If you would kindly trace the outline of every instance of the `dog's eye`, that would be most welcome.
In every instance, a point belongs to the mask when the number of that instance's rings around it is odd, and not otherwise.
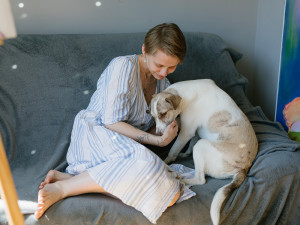
[[[161,118],[166,116],[167,112],[163,113],[160,113],[159,116]]]

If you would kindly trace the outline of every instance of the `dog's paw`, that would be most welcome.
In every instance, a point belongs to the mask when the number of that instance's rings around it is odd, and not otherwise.
[[[178,173],[174,171],[169,169],[168,171],[172,178],[176,179],[181,180],[181,178]]]
[[[187,185],[193,186],[194,185],[202,185],[206,183],[206,182],[205,178],[204,180],[201,180],[193,178],[191,179],[182,179],[183,182]]]
[[[190,154],[184,153],[180,153],[179,156],[181,158],[186,158],[190,156]]]
[[[175,161],[176,157],[172,157],[168,156],[164,161],[167,165],[168,164],[174,161]]]

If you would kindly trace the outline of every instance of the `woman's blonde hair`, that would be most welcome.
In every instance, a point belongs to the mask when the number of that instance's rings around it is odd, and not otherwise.
[[[149,30],[146,35],[144,40],[145,52],[145,53],[153,55],[155,54],[157,50],[160,50],[166,54],[172,56],[177,56],[181,64],[183,63],[185,57],[186,51],[186,43],[185,38],[182,32],[178,26],[176,24],[172,23],[164,23],[156,26]]]

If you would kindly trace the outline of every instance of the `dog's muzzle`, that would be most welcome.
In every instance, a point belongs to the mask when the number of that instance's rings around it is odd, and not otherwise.
[[[156,124],[156,133],[159,135],[163,135],[164,132],[166,128],[170,123],[168,124],[163,123],[159,121],[157,121]]]

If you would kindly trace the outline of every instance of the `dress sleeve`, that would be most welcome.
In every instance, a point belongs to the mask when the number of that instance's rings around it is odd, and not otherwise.
[[[104,92],[103,107],[102,122],[105,124],[111,124],[122,121],[126,121],[128,118],[131,103],[130,98],[131,95],[130,92],[133,88],[134,84],[134,79],[135,67],[133,62],[125,57],[120,57],[113,60],[109,65],[104,72],[105,80],[104,85],[105,89]]]

